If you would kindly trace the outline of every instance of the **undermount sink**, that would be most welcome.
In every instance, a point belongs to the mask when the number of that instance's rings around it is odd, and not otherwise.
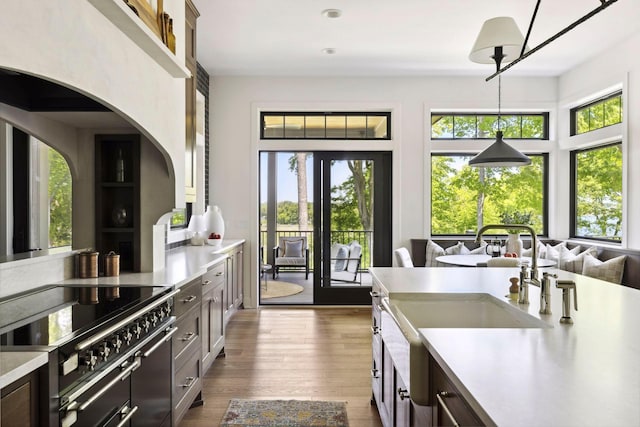
[[[429,294],[421,293],[419,294],[400,294],[382,300],[383,311],[381,332],[385,341],[391,342],[390,350],[399,371],[408,387],[411,398],[417,405],[431,405],[428,384],[424,379],[428,377],[428,358],[427,351],[421,340],[418,329],[423,328],[551,328],[551,325],[494,296],[483,293],[463,293]],[[403,344],[402,340],[402,334],[407,341]],[[387,323],[391,320],[392,324]]]
[[[390,305],[406,319],[415,330],[419,328],[544,328],[551,327],[547,323],[530,315],[516,307],[491,295],[484,293],[463,294],[459,293],[452,293],[448,294],[402,294],[390,299]]]

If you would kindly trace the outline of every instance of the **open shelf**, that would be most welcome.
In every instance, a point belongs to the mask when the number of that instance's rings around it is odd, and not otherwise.
[[[191,73],[146,25],[135,14],[122,0],[89,0],[89,2],[126,35],[170,74],[174,77],[179,78],[187,78],[191,77]]]

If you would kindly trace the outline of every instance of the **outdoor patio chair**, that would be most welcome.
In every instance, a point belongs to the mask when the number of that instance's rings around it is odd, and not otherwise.
[[[348,245],[338,244],[334,244],[331,249],[331,280],[348,283],[361,283],[361,279],[360,268],[362,256],[362,247],[357,241],[353,241]]]
[[[273,279],[275,279],[281,270],[299,270],[303,269],[305,272],[305,280],[307,280],[309,275],[309,250],[307,244],[307,240],[306,236],[288,236],[279,238],[279,246],[273,247],[273,257],[274,261],[273,270]]]

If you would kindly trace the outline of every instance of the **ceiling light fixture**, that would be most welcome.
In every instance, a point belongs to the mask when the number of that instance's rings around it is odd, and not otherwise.
[[[322,11],[322,16],[332,19],[338,18],[342,15],[342,11],[338,9],[326,9]]]
[[[325,54],[332,55],[336,53],[336,49],[334,48],[325,48],[320,51]]]
[[[517,58],[520,51],[524,51],[524,38],[512,17],[497,17],[486,21],[483,25],[469,56],[473,62],[484,63],[495,63],[498,71],[503,61],[511,62]],[[501,78],[499,74],[498,89],[498,115],[496,137],[496,141],[469,161],[469,165],[475,167],[500,167],[523,166],[531,164],[531,159],[527,156],[512,147],[503,140],[503,133],[501,129]]]

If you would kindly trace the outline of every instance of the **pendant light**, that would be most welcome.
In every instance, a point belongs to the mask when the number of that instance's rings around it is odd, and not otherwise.
[[[480,63],[495,63],[498,71],[503,60],[514,61],[519,55],[525,40],[512,17],[499,17],[488,20],[484,23],[469,57],[472,61]],[[503,133],[500,128],[501,124],[501,75],[499,75],[498,90],[498,117],[496,137],[496,141],[469,161],[469,165],[473,167],[500,167],[523,166],[531,164],[531,159],[527,156],[512,147],[503,140]]]

